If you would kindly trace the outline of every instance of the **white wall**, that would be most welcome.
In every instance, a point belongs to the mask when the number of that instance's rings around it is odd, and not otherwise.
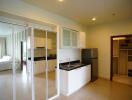
[[[80,60],[81,56],[81,50],[79,49],[60,49],[59,53],[60,55],[60,60],[59,58],[60,62],[60,63],[67,62],[69,62],[69,59],[71,61]]]
[[[99,25],[92,27],[88,28],[87,35],[87,47],[94,48],[98,48],[99,54],[99,77],[105,78],[109,79],[110,77],[110,36],[116,35],[131,34],[132,34],[132,20],[127,20],[123,21],[117,22],[112,23]]]

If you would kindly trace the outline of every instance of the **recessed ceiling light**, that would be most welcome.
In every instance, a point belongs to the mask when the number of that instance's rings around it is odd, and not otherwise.
[[[58,0],[59,2],[63,2],[65,0]]]
[[[95,21],[97,19],[94,17],[93,16],[92,21]]]

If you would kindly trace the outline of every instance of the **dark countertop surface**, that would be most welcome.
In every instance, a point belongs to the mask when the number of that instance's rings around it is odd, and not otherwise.
[[[37,61],[46,60],[46,57],[34,57],[34,61]],[[52,60],[56,59],[56,57],[47,57],[47,60]],[[31,57],[29,57],[28,60],[31,60]]]
[[[75,61],[70,62],[70,65],[69,62],[65,63],[61,63],[59,66],[59,69],[69,71],[79,68],[83,67],[87,65],[90,65],[88,64],[83,64],[82,64],[79,60]]]

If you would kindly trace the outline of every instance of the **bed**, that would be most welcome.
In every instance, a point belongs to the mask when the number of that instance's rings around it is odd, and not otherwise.
[[[0,71],[12,69],[11,64],[12,63],[11,58],[10,56],[3,56],[0,60]]]

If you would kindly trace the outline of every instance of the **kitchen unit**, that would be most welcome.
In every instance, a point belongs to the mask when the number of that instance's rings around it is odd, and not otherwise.
[[[76,62],[76,61],[74,62],[69,65],[68,63],[64,64],[61,64],[60,67],[60,88],[61,94],[68,96],[75,92],[85,85],[89,82],[90,82],[91,78],[91,65],[89,65],[81,64],[80,62]]]
[[[46,64],[46,60],[45,59],[47,58],[43,57],[35,57],[34,60],[34,74],[38,74],[42,73],[46,71],[45,64]],[[54,58],[48,57],[48,72],[55,71],[56,62],[57,62],[56,58]],[[31,59],[29,58],[28,62],[28,66],[32,66],[31,65]],[[31,69],[32,68],[28,69],[31,70]],[[28,67],[28,68],[29,68],[30,67]]]
[[[86,33],[84,32],[79,32],[79,31],[67,28],[64,28],[63,26],[61,33],[61,37],[60,42],[61,40],[60,44],[60,48],[72,48],[70,49],[75,48],[85,48],[86,46],[86,42],[85,44],[86,40]]]

